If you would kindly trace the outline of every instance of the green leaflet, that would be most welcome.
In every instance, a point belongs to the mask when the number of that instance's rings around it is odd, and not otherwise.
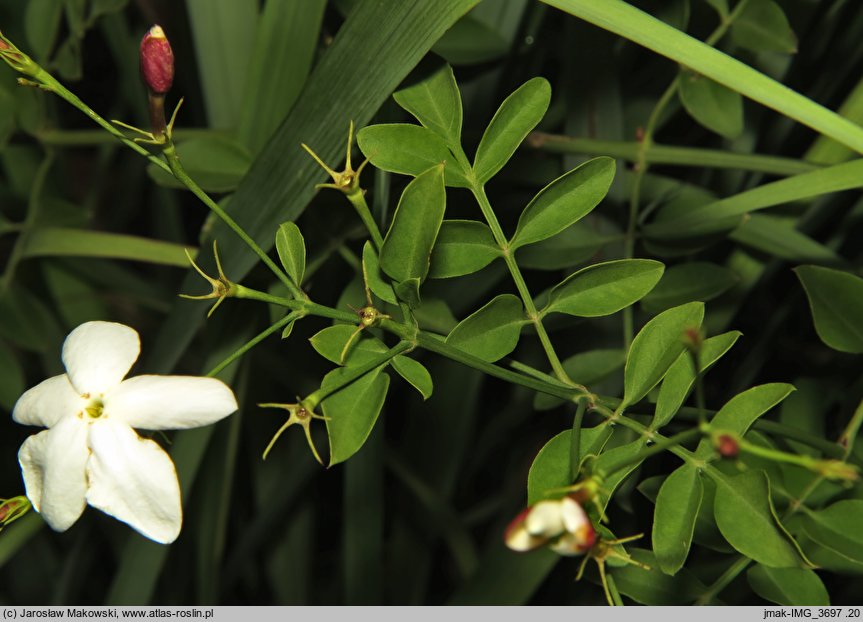
[[[453,149],[461,149],[460,143],[463,111],[460,93],[450,65],[445,65],[418,82],[394,93],[393,97],[399,105],[414,116],[423,126],[439,135]]]
[[[691,604],[706,588],[693,573],[684,570],[672,578],[662,573],[658,568],[657,560],[652,552],[642,549],[634,548],[627,551],[633,559],[647,566],[649,569],[629,564],[618,567],[611,568],[610,572],[620,593],[640,604],[662,606]]]
[[[690,352],[686,350],[680,354],[663,379],[657,400],[655,412],[650,428],[658,430],[668,423],[677,412],[687,396],[695,381],[695,370]],[[742,333],[738,331],[731,331],[711,337],[703,341],[699,355],[699,366],[702,373],[708,369],[732,347]]]
[[[482,269],[502,254],[489,227],[482,222],[470,220],[443,220],[432,254],[428,277],[433,278],[446,278],[467,275]]]
[[[628,353],[624,376],[624,397],[621,408],[639,401],[660,381],[684,349],[684,331],[700,328],[705,308],[702,302],[692,302],[663,312],[648,322],[635,337]]]
[[[525,208],[520,217],[515,234],[510,241],[510,247],[514,249],[552,237],[578,221],[592,210],[606,195],[614,177],[615,169],[615,160],[605,157],[599,157],[588,161],[551,182],[536,195]]]
[[[659,283],[642,299],[642,307],[647,311],[655,313],[671,307],[693,301],[705,302],[717,297],[735,285],[739,280],[736,274],[728,268],[707,262],[689,262],[668,267]]]
[[[322,357],[338,365],[344,365],[348,367],[361,365],[375,358],[387,351],[386,345],[376,337],[368,335],[368,331],[363,331],[355,337],[358,326],[344,324],[337,324],[321,330],[309,339],[312,346]],[[345,347],[348,341],[353,338],[353,342],[345,353]],[[342,358],[344,352],[346,355],[343,362]]]
[[[659,282],[665,266],[659,261],[642,259],[623,259],[592,265],[578,271],[553,288],[549,296],[549,303],[542,313],[558,312],[583,317],[596,317],[612,314],[632,304],[646,295]]]
[[[322,403],[323,415],[329,418],[326,422],[330,446],[330,467],[348,459],[362,447],[372,430],[382,409],[389,385],[389,376],[378,369],[362,376],[350,384],[324,399]],[[351,373],[350,369],[340,368],[332,371],[325,376],[321,385],[322,390],[338,383],[343,375]]]
[[[432,378],[429,372],[423,364],[415,360],[404,355],[398,355],[392,359],[391,364],[392,368],[406,381],[414,387],[420,394],[425,401],[432,395],[433,389],[433,383]]]
[[[682,70],[679,79],[679,94],[681,102],[688,113],[700,124],[710,130],[728,139],[733,139],[740,135],[743,129],[743,104],[741,95],[710,79],[687,70]]]
[[[859,353],[863,351],[863,279],[850,273],[817,266],[799,266],[795,271],[807,294],[817,334],[826,345],[842,352]]]
[[[572,485],[571,472],[572,457],[571,453],[572,437],[572,430],[565,430],[548,441],[540,450],[535,457],[528,474],[527,485],[527,504],[532,505],[545,498],[561,497],[565,493],[557,489]],[[579,464],[589,455],[598,455],[614,430],[609,426],[602,424],[592,428],[585,428],[581,430]]]
[[[334,363],[349,368],[368,363],[387,351],[387,346],[379,339],[366,333],[357,335],[357,327],[345,324],[336,324],[320,331],[310,338],[311,345],[321,356]],[[397,355],[389,363],[392,367],[403,379],[416,388],[425,400],[431,395],[433,387],[432,379],[427,369],[421,363],[404,355]],[[345,351],[346,344],[353,339],[350,347]],[[344,361],[341,357],[346,354]]]
[[[742,437],[757,419],[784,399],[795,389],[792,385],[784,383],[771,383],[753,387],[731,398],[714,416],[710,423],[713,430],[725,430]],[[708,439],[703,439],[696,450],[696,455],[703,459],[712,455],[712,448]]]
[[[747,572],[747,580],[755,592],[764,599],[777,604],[791,606],[826,606],[830,604],[829,595],[821,580],[815,572],[808,568],[773,568],[758,563]]]
[[[804,567],[806,563],[797,547],[776,516],[770,496],[769,480],[763,471],[748,471],[732,477],[722,476],[713,477],[716,484],[716,493],[714,511],[717,526],[728,542],[739,552],[766,566],[779,568]]]
[[[362,263],[364,276],[366,284],[373,294],[385,302],[396,305],[398,301],[392,286],[385,281],[381,273],[378,256],[371,242],[366,240],[363,248]]]
[[[863,500],[855,499],[849,499],[837,502],[824,509],[813,512],[807,512],[804,517],[804,527],[807,534],[814,541],[847,557],[856,562],[863,563],[863,537],[860,530],[860,521],[863,516]]]
[[[402,282],[414,279],[417,287],[424,281],[429,270],[430,256],[443,219],[446,202],[443,174],[443,166],[438,165],[417,176],[405,189],[401,197],[380,253],[380,265],[382,270],[398,282]]]
[[[619,465],[621,460],[627,460],[629,464],[621,468],[616,468],[603,478],[599,496],[603,507],[607,507],[613,497],[616,490],[627,477],[641,465],[643,460],[636,459],[644,449],[646,444],[644,438],[638,438],[633,441],[607,450],[600,454],[590,467],[592,471],[602,473],[608,470],[608,464]]]
[[[381,124],[363,128],[357,135],[357,142],[363,153],[375,167],[391,172],[417,176],[434,166],[445,163],[445,185],[466,188],[471,186],[466,177],[466,173],[449,148],[445,140],[433,131],[421,126],[410,124]]]
[[[448,344],[466,351],[487,362],[494,362],[505,356],[514,350],[518,342],[522,326],[528,322],[524,315],[524,309],[519,298],[510,294],[504,294],[497,297],[463,320],[451,331],[446,340]]]
[[[653,547],[659,566],[664,573],[674,575],[681,569],[688,555],[703,494],[703,487],[699,471],[687,463],[671,473],[664,481],[657,495],[652,534]]]
[[[545,114],[550,101],[551,89],[547,80],[537,77],[528,81],[507,97],[501,105],[488,125],[478,146],[473,166],[473,171],[478,183],[482,185],[490,179],[504,166],[527,135],[539,122]]]
[[[750,0],[734,21],[731,28],[731,39],[735,44],[756,52],[777,52],[791,54],[797,52],[797,38],[790,25],[780,5],[772,0]]]
[[[279,258],[287,274],[297,287],[301,287],[305,270],[306,250],[303,236],[296,224],[292,222],[286,222],[281,225],[277,231],[275,244]]]

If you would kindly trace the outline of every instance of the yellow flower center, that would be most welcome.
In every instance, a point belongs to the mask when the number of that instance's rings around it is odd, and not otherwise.
[[[82,411],[89,419],[99,419],[103,414],[104,404],[101,398],[92,398]],[[90,395],[84,395],[85,399]]]

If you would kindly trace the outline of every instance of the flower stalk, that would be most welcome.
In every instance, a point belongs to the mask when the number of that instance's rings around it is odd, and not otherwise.
[[[316,184],[317,189],[328,188],[338,190],[344,194],[352,205],[368,231],[378,254],[383,245],[383,238],[379,228],[371,213],[365,198],[365,192],[360,185],[360,175],[370,160],[364,160],[356,171],[352,167],[351,152],[353,143],[354,125],[350,120],[346,151],[345,168],[341,171],[336,171],[328,166],[309,146],[303,143],[302,147],[332,179],[333,183]]]

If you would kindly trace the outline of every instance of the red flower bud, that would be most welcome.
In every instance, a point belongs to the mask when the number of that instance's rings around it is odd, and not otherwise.
[[[739,452],[739,445],[736,439],[727,434],[721,434],[716,440],[716,449],[721,456],[727,458],[733,458],[737,456]]]
[[[174,74],[174,58],[172,50],[163,30],[160,26],[154,25],[142,39],[140,49],[140,63],[141,71],[144,81],[152,93],[162,95],[168,92],[172,85]]]

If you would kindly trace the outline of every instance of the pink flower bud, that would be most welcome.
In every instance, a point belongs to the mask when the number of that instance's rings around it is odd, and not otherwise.
[[[142,39],[140,47],[140,63],[141,71],[144,81],[152,93],[162,95],[168,92],[172,85],[174,74],[174,58],[172,50],[163,30],[160,26],[154,25]]]

